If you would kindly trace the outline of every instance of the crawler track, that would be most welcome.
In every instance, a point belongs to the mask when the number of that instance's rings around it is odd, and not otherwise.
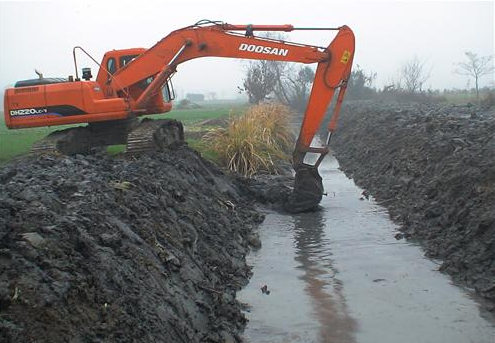
[[[144,153],[157,150],[162,150],[176,143],[184,141],[184,133],[182,124],[175,120],[167,119],[157,120],[145,119],[140,122],[136,118],[132,118],[127,120],[89,124],[88,126],[71,128],[53,132],[45,138],[34,144],[30,151],[30,155],[35,156],[45,154],[61,154],[65,155],[84,154],[90,153],[109,145],[122,144],[126,144],[126,154],[132,155]]]
[[[77,127],[63,130],[55,131],[43,139],[33,145],[30,151],[30,155],[53,154],[60,154],[71,155],[79,153],[87,153],[91,150],[90,139],[90,133],[87,127]]]
[[[182,124],[178,121],[170,119],[156,120],[144,119],[137,128],[130,132],[127,138],[126,154],[130,155],[143,153],[156,150],[162,150],[178,142],[182,142],[184,139],[184,132]]]

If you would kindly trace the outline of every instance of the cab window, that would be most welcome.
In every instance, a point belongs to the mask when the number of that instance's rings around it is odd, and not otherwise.
[[[167,83],[162,87],[162,95],[165,102],[170,102],[170,101],[175,99],[175,95],[173,85],[170,79],[169,79]]]
[[[168,84],[167,84],[163,87],[162,88],[162,96],[164,101],[166,102],[170,102],[171,100],[170,90],[168,86]]]
[[[115,58],[109,58],[107,62],[107,70],[110,74],[114,74],[116,70],[116,63]]]
[[[125,55],[120,57],[120,68],[122,68],[123,67],[136,58],[137,55]]]

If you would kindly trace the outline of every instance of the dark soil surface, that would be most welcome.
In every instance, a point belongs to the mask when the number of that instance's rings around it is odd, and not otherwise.
[[[243,194],[270,209],[280,212],[285,212],[285,208],[286,202],[292,192],[294,182],[294,178],[289,166],[284,167],[283,173],[279,175],[258,175],[254,178],[237,177],[235,183],[241,192]]]
[[[428,256],[442,260],[441,270],[447,272],[457,281],[474,288],[480,295],[495,301],[495,110],[468,105],[464,106],[419,104],[413,105],[362,103],[349,103],[344,111],[332,144],[343,171],[365,190],[365,195],[370,194],[389,209],[391,217],[401,224],[402,233],[397,238],[405,237],[419,240],[423,245]]]
[[[107,156],[41,157],[13,162],[0,168],[0,342],[238,342],[246,321],[241,312],[241,306],[235,298],[236,291],[246,284],[251,274],[245,260],[250,245],[259,246],[259,240],[252,230],[264,219],[228,178],[186,146],[178,146],[174,150],[133,159],[113,158]]]

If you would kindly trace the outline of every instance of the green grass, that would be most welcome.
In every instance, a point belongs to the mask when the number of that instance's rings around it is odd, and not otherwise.
[[[107,147],[107,150],[106,150],[109,155],[116,155],[124,152],[126,146],[122,144],[123,145],[112,145]]]
[[[0,164],[6,162],[16,156],[26,154],[29,150],[33,143],[45,137],[51,132],[69,127],[71,125],[23,129],[10,130],[6,128],[3,117],[3,112],[0,112]],[[209,105],[199,109],[195,109],[173,110],[168,113],[146,116],[155,119],[169,118],[176,119],[184,123],[185,127],[194,127],[195,124],[204,120],[228,116],[232,113],[239,113],[247,106],[237,103],[222,103],[215,105]],[[123,146],[110,146],[107,151],[113,155],[122,152],[124,148]],[[197,144],[198,148],[202,146]]]
[[[199,151],[204,158],[214,162],[218,164],[219,162],[219,153],[212,148],[210,144],[208,144],[202,140],[200,139],[186,139],[186,141],[191,148],[196,150]]]
[[[229,114],[234,113],[239,113],[248,107],[244,105],[235,104],[230,106],[226,105],[216,107],[214,106],[209,106],[204,108],[196,109],[189,109],[173,110],[169,113],[166,113],[157,115],[147,116],[148,117],[156,119],[163,119],[167,118],[174,119],[178,120],[182,122],[186,125],[192,125],[207,119],[211,119],[229,116]]]
[[[39,141],[53,131],[69,127],[69,126],[48,127],[24,129],[10,130],[6,128],[2,114],[2,120],[0,120],[0,163],[4,163],[16,156],[24,154],[28,152],[34,142]]]

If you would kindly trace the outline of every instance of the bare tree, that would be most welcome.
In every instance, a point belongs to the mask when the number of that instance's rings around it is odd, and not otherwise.
[[[374,93],[374,91],[372,88],[373,83],[376,78],[377,74],[376,72],[371,72],[367,73],[357,64],[351,73],[348,84],[348,97],[355,99],[362,99]]]
[[[207,93],[207,98],[212,101],[216,100],[217,99],[217,95],[216,92],[212,91],[211,91]]]
[[[246,70],[246,74],[242,87],[238,87],[240,92],[246,92],[251,103],[258,103],[274,96],[279,101],[301,112],[305,107],[306,103],[314,76],[314,72],[311,68],[306,66],[300,67],[295,67],[293,63],[289,63],[280,61],[275,61],[259,60],[261,61],[250,62]],[[285,41],[284,34],[267,32],[263,37],[272,40]]]
[[[491,62],[494,56],[486,56],[482,57],[473,52],[467,51],[465,55],[468,61],[464,62],[457,63],[458,69],[454,70],[457,74],[462,75],[473,77],[475,81],[475,85],[476,93],[477,100],[479,100],[479,79],[483,76],[492,73],[495,69]]]
[[[307,66],[296,67],[292,64],[284,62],[260,60],[262,61],[251,62],[246,71],[246,75],[243,83],[243,87],[239,87],[239,91],[248,93],[250,103],[258,103],[270,98],[274,97],[279,101],[299,111],[304,110],[311,87],[315,75],[313,70]]]
[[[311,87],[315,75],[314,71],[309,66],[302,66],[295,68],[291,65],[278,65],[277,71],[279,72],[278,77],[277,84],[274,90],[275,95],[279,101],[298,111],[304,111]]]
[[[408,61],[401,67],[400,72],[400,84],[403,84],[405,90],[410,93],[414,93],[421,92],[424,84],[430,77],[430,72],[425,71],[425,61],[421,61],[416,55],[414,58]]]
[[[269,98],[269,95],[273,93],[277,84],[284,73],[284,67],[282,63],[277,61],[260,60],[258,61],[253,61],[249,62],[246,71],[246,75],[242,87],[238,87],[240,93],[244,92],[248,95],[250,103],[254,103],[256,104]],[[260,37],[272,40],[284,41],[286,36],[280,33],[264,32]]]
[[[266,99],[273,91],[277,82],[277,73],[270,61],[261,60],[259,61],[249,63],[246,73],[246,77],[243,81],[243,87],[239,87],[239,92],[246,92],[249,98],[249,102],[256,104]]]

